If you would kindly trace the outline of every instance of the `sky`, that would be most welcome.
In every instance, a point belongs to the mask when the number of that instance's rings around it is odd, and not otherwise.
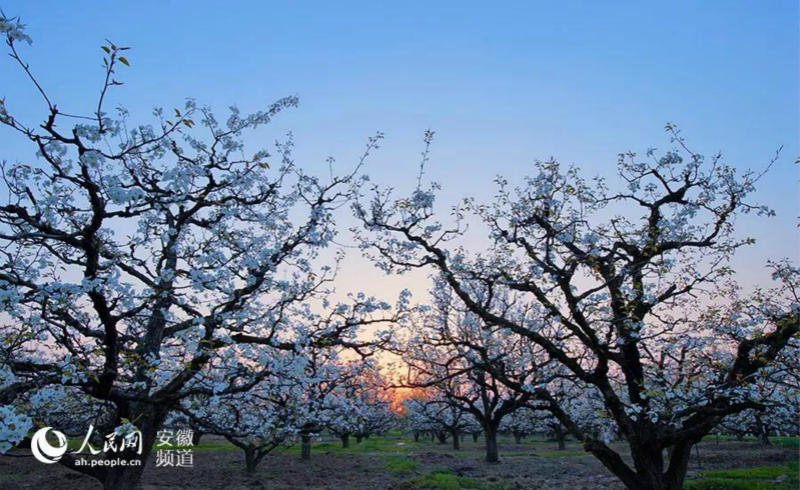
[[[396,2],[138,1],[0,1],[5,15],[21,17],[35,43],[20,50],[62,111],[91,113],[102,78],[100,45],[107,39],[130,47],[130,66],[118,75],[126,83],[112,94],[111,103],[124,105],[136,119],[146,120],[154,106],[179,107],[188,96],[221,112],[234,103],[244,112],[260,109],[282,96],[299,95],[300,107],[281,115],[252,147],[294,132],[297,163],[312,170],[326,168],[325,159],[332,155],[343,170],[353,165],[370,135],[382,130],[386,140],[365,169],[375,182],[407,189],[414,185],[424,130],[436,131],[427,177],[442,183],[445,204],[467,195],[490,199],[494,175],[502,174],[514,182],[531,171],[534,160],[551,158],[581,167],[586,174],[612,177],[618,152],[669,147],[663,124],[676,123],[694,151],[708,155],[721,151],[735,167],[762,169],[781,145],[781,156],[760,183],[756,199],[776,210],[776,219],[740,219],[739,230],[757,238],[757,245],[739,254],[734,264],[744,283],[766,283],[764,264],[769,257],[792,257],[798,263],[798,154],[798,5],[797,1],[545,2]],[[40,120],[45,108],[18,68],[8,59],[0,60],[0,96],[23,119]],[[423,275],[388,280],[351,252],[340,283],[342,290],[367,289],[388,296],[402,287],[425,288]],[[8,131],[0,131],[1,159],[32,159],[33,150]]]

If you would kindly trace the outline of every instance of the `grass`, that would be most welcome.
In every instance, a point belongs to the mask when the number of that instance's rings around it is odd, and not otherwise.
[[[800,488],[800,481],[797,476],[800,471],[799,463],[791,463],[784,466],[765,466],[750,468],[711,471],[703,473],[703,478],[687,481],[684,487],[688,490],[795,490]]]
[[[546,458],[566,458],[591,456],[591,454],[584,451],[562,450],[557,450],[555,451],[548,451],[533,453],[531,455]]]
[[[461,451],[453,451],[449,443],[442,445],[425,437],[414,443],[410,435],[399,431],[392,431],[383,436],[373,436],[358,443],[351,437],[349,448],[342,448],[340,441],[329,435],[324,440],[313,443],[312,455],[326,453],[337,455],[370,455],[379,457],[378,470],[395,473],[398,483],[396,488],[406,490],[508,490],[512,485],[507,481],[492,481],[460,476],[447,469],[433,469],[412,458],[409,453],[421,454],[426,452],[445,453],[453,456],[475,459],[483,450],[483,439],[475,443],[469,437],[465,438]],[[702,472],[700,477],[686,482],[684,487],[688,490],[800,490],[799,468],[797,462],[780,466],[764,466]],[[517,446],[516,451],[501,451],[501,458],[521,456],[548,458],[575,458],[591,456],[573,445],[567,450],[556,450],[556,442],[532,438],[522,441],[525,450],[512,442],[511,436],[500,436],[500,447]],[[237,447],[221,439],[205,438],[192,450],[201,452],[226,451],[239,451]],[[776,447],[800,448],[800,437],[772,437],[771,441]],[[15,473],[0,475],[0,486],[19,480],[23,476]],[[275,451],[299,455],[301,445],[297,444],[293,446],[279,448]],[[83,442],[72,438],[68,446],[74,450]],[[756,439],[746,438],[748,451],[756,450],[752,443]],[[733,436],[719,436],[720,441],[737,441]],[[706,437],[706,442],[713,442],[717,436]]]
[[[407,472],[416,470],[420,467],[420,463],[407,457],[401,456],[389,456],[385,458],[386,462],[384,466],[385,469],[392,472]]]
[[[223,451],[237,451],[241,449],[226,441],[201,441],[202,442],[189,448],[196,451],[206,451],[210,452]]]
[[[349,448],[343,448],[341,442],[337,440],[332,440],[312,443],[312,455],[316,452],[348,454],[357,453],[408,453],[412,448],[413,442],[387,437],[378,437],[374,436],[369,439],[365,439],[360,443],[356,443],[352,437]],[[192,448],[201,451],[236,451],[240,449],[226,441],[220,440],[216,441],[202,441]],[[301,450],[300,444],[294,444],[290,446],[281,446],[275,449],[276,452],[296,453],[299,454]],[[398,443],[404,443],[399,446]]]
[[[794,436],[773,436],[768,439],[773,445],[789,448],[800,448],[800,437]],[[726,435],[709,435],[703,438],[707,442],[712,442],[717,440],[722,441],[742,441],[753,442],[757,441],[757,438],[751,436],[747,436],[743,438],[738,438],[734,436]]]
[[[796,473],[798,470],[798,463],[791,463],[786,466],[768,466],[712,471],[705,473],[709,476],[715,477],[730,478],[757,479],[774,479],[792,470]]]
[[[350,448],[342,450],[346,452],[406,452],[410,451],[410,446],[408,442],[400,439],[373,436],[369,439],[365,439],[360,443],[355,443],[355,441],[351,441]],[[337,447],[341,450],[341,445]],[[402,445],[398,445],[398,443],[402,443]]]
[[[369,453],[373,452],[398,453],[404,453],[410,451],[409,444],[407,441],[393,439],[385,437],[378,437],[374,436],[369,439],[364,439],[361,443],[357,443],[351,437],[350,448],[343,448],[341,442],[337,441],[328,441],[312,443],[312,452],[328,452],[348,454],[351,453]],[[283,450],[291,452],[300,452],[300,445],[297,444]],[[399,446],[398,443],[404,443]]]
[[[471,478],[459,476],[454,474],[448,469],[437,469],[402,482],[398,488],[409,490],[423,489],[442,490],[459,490],[464,489],[487,490],[507,490],[511,488],[510,484],[504,481],[494,482],[487,482]]]
[[[774,444],[784,447],[791,448],[800,448],[800,437],[783,436],[779,437],[773,437],[769,440]]]
[[[431,442],[429,438],[421,438],[417,443],[408,435],[399,430],[393,430],[382,436],[373,436],[358,443],[351,435],[349,448],[343,448],[339,440],[326,438],[328,440],[312,442],[312,453],[319,452],[341,454],[378,453],[395,454],[405,454],[413,451],[428,450],[444,450],[450,452],[450,440],[444,446],[436,442]],[[543,451],[536,456],[557,458],[564,457],[573,457],[583,455],[583,451],[554,451],[555,443],[530,438],[523,441],[521,445],[532,446]],[[237,447],[225,441],[219,440],[203,440],[193,448],[199,451],[238,451]],[[462,451],[451,452],[454,456],[483,451],[483,439],[475,443],[468,436],[462,444]],[[275,452],[284,452],[292,454],[300,452],[300,444],[276,448]],[[500,441],[501,445],[513,445],[512,438],[501,436]],[[78,445],[81,441],[70,441],[70,445]],[[513,452],[508,456],[515,456]]]

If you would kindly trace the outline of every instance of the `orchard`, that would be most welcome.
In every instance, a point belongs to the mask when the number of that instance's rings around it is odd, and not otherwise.
[[[18,71],[38,98],[41,115],[29,120],[14,99],[0,99],[1,139],[26,145],[27,158],[13,162],[0,154],[3,195],[0,214],[0,487],[102,488],[106,490],[171,488],[476,488],[588,488],[640,490],[724,489],[742,468],[769,466],[765,489],[796,486],[800,407],[800,270],[792,258],[777,257],[751,267],[768,272],[773,281],[751,287],[731,262],[757,240],[737,225],[748,217],[768,220],[776,213],[756,198],[761,179],[787,160],[780,154],[754,171],[728,163],[722,154],[703,155],[676,125],[666,124],[663,149],[620,153],[613,174],[602,175],[549,158],[529,166],[521,179],[498,176],[488,199],[460,191],[428,178],[437,161],[435,132],[424,132],[422,157],[402,184],[371,177],[371,161],[382,152],[383,133],[371,137],[351,166],[332,162],[324,176],[296,161],[294,136],[269,133],[272,122],[299,104],[297,96],[286,97],[250,114],[233,107],[222,115],[193,99],[155,110],[146,122],[113,101],[136,64],[135,49],[108,41],[100,45],[102,72],[94,101],[88,107],[55,97],[27,57],[34,43],[20,19],[2,14],[0,28],[9,54],[3,72]],[[423,276],[426,284],[390,296],[367,280],[355,292],[340,289],[355,254],[390,281]],[[276,141],[264,148],[260,131]]]

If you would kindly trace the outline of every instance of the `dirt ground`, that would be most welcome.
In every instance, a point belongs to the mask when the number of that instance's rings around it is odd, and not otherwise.
[[[447,445],[387,438],[373,449],[353,443],[353,448],[343,451],[331,443],[315,446],[311,461],[301,461],[298,451],[291,449],[270,454],[262,461],[255,474],[248,475],[243,472],[243,453],[206,439],[194,452],[194,466],[190,468],[156,468],[152,459],[145,470],[141,490],[363,490],[437,488],[425,482],[424,476],[436,471],[443,471],[469,480],[469,487],[482,489],[569,490],[622,490],[622,485],[591,456],[582,452],[577,445],[569,444],[565,451],[557,451],[554,443],[529,441],[518,445],[506,440],[501,445],[501,463],[489,464],[482,461],[481,442],[464,441],[461,451],[454,451]],[[28,451],[14,450],[11,456],[0,457],[0,489],[96,490],[102,488],[96,481],[57,465],[44,465],[30,457]],[[690,478],[705,470],[777,465],[798,460],[797,449],[759,446],[756,442],[712,441],[699,444],[690,466]]]

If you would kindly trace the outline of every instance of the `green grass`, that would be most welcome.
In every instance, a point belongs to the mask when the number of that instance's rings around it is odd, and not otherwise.
[[[778,477],[792,469],[796,472],[798,471],[798,464],[794,463],[786,466],[768,466],[711,471],[707,472],[706,475],[711,477],[730,478],[757,479],[773,479]]]
[[[351,441],[351,447],[343,451],[354,452],[406,452],[410,451],[410,445],[408,441],[383,437],[374,437],[374,436],[369,439],[362,440],[361,444]],[[403,443],[402,445],[398,445],[398,443]]]
[[[331,441],[312,443],[312,452],[316,451],[348,453],[364,453],[373,452],[404,453],[410,450],[408,441],[406,441],[373,436],[369,439],[364,439],[361,443],[357,443],[351,437],[350,448],[343,448],[340,442],[336,441]],[[295,448],[299,451],[299,444],[291,447]],[[399,446],[398,442],[405,443]]]
[[[784,447],[791,448],[800,448],[800,437],[783,436],[779,437],[773,437],[769,440],[774,444]]]
[[[688,490],[794,490],[798,489],[796,479],[794,484],[785,483],[776,483],[764,480],[735,479],[721,478],[703,478],[705,479],[686,482],[684,488]]]
[[[414,443],[405,440],[374,436],[369,439],[365,439],[360,443],[356,443],[355,439],[351,437],[349,448],[343,448],[341,442],[337,440],[332,440],[312,443],[312,454],[317,453],[352,454],[365,453],[406,453],[414,449]],[[301,448],[300,444],[296,444],[286,447],[278,447],[275,452],[300,453]],[[398,443],[404,443],[399,446]]]
[[[587,456],[591,457],[591,454],[585,451],[563,450],[557,450],[555,451],[548,451],[533,453],[531,455],[546,458],[562,458],[583,457]]]
[[[726,470],[721,470],[704,472],[702,478],[685,482],[686,490],[795,490],[800,488],[800,481],[797,476],[800,469],[797,462],[782,466],[767,466]]]
[[[403,456],[387,456],[384,468],[389,471],[396,472],[404,472],[413,471],[419,468],[420,466],[419,462]]]
[[[201,440],[201,442],[195,446],[191,446],[188,448],[197,451],[207,452],[228,451],[238,451],[241,449],[226,441],[205,441]]]
[[[774,436],[769,438],[769,441],[776,446],[791,448],[800,448],[800,437],[794,436]],[[712,442],[717,440],[722,441],[740,441],[753,442],[757,441],[757,438],[751,436],[747,436],[741,439],[734,436],[726,435],[708,435],[704,437],[704,441],[708,442]]]
[[[351,436],[349,448],[343,448],[340,441],[326,436],[326,441],[312,442],[312,453],[354,454],[367,453],[405,454],[414,451],[428,450],[447,451],[456,456],[467,456],[471,453],[484,451],[482,439],[475,443],[468,437],[462,442],[462,451],[451,451],[451,440],[443,445],[436,442],[431,442],[429,438],[422,438],[416,443],[409,435],[395,429],[383,436],[373,436],[358,443]],[[583,456],[584,452],[575,450],[561,451],[555,450],[555,443],[530,438],[522,442],[534,450],[542,450],[537,456],[557,458]],[[201,440],[200,444],[194,447],[200,451],[235,451],[239,449],[226,441],[214,440]],[[300,452],[300,444],[290,446],[279,447],[274,451],[292,454]],[[502,446],[513,445],[513,440],[509,437],[501,436],[499,441]],[[514,452],[509,452],[508,456],[516,456]]]
[[[409,490],[425,489],[440,490],[459,490],[464,489],[487,490],[507,490],[511,488],[509,483],[503,481],[497,482],[486,482],[471,478],[458,476],[454,474],[447,469],[437,469],[405,481],[400,484],[398,488]]]

